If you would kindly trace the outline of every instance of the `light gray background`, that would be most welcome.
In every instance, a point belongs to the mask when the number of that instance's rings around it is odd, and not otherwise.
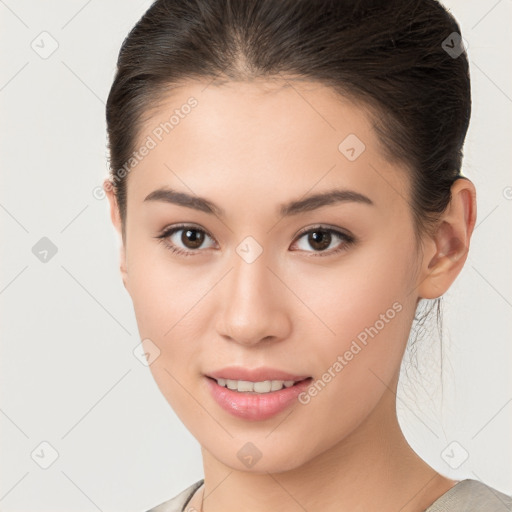
[[[0,220],[2,228],[0,290],[1,316],[1,458],[0,507],[1,511],[142,511],[169,498],[203,476],[199,446],[170,409],[145,366],[131,352],[140,341],[131,302],[119,276],[118,240],[110,223],[107,200],[94,197],[93,192],[107,174],[104,105],[113,77],[117,54],[124,36],[152,2],[139,0],[56,0],[52,2],[0,0],[0,49],[1,154]],[[440,385],[439,340],[423,338],[417,358],[421,368],[400,386],[398,405],[401,424],[413,448],[438,471],[454,479],[475,478],[511,495],[512,491],[512,390],[510,373],[512,329],[511,130],[512,88],[510,68],[512,0],[451,0],[444,2],[459,21],[467,44],[472,76],[473,116],[465,147],[464,174],[474,181],[478,191],[478,220],[467,264],[445,299],[443,391]],[[44,264],[31,251],[44,236],[50,239],[59,251]],[[37,53],[51,49],[52,38],[59,46],[47,59]],[[52,448],[40,443],[49,443],[59,456],[46,470],[39,465],[51,462]]]

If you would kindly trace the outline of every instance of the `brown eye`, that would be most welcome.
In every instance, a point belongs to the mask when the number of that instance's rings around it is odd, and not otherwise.
[[[196,249],[200,247],[204,241],[205,238],[204,233],[199,230],[195,229],[185,229],[187,230],[182,230],[181,241],[186,248],[191,249]]]
[[[204,250],[214,246],[215,244],[214,238],[204,230],[191,225],[180,225],[168,228],[160,235],[156,237],[170,250],[174,253],[185,256],[202,254]],[[210,245],[203,246],[208,237],[211,241]]]
[[[332,237],[331,233],[325,230],[316,230],[308,233],[308,242],[312,248],[316,250],[321,251],[325,250],[330,245]]]
[[[295,243],[301,251],[308,252],[315,256],[328,256],[347,249],[350,246],[355,243],[355,238],[351,235],[342,232],[335,229],[320,226],[303,230]]]

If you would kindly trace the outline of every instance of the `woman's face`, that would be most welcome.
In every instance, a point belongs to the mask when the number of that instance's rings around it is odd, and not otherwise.
[[[228,467],[257,472],[292,470],[344,440],[377,410],[387,388],[395,384],[417,303],[420,261],[415,241],[407,170],[386,162],[366,112],[334,95],[331,90],[315,83],[293,82],[289,85],[255,82],[217,85],[195,82],[172,91],[157,113],[145,122],[137,143],[137,163],[128,174],[126,242],[122,265],[124,283],[132,299],[141,339],[149,355],[150,369],[162,393],[185,425],[207,451]],[[237,381],[309,380],[281,389],[283,382],[257,384],[254,393],[225,389],[212,376]],[[251,389],[251,384],[230,383],[232,388]],[[157,190],[168,190],[182,195],[173,196]]]

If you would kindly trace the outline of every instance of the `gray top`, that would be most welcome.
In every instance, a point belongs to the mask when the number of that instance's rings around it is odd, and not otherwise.
[[[470,479],[466,479],[459,482],[436,500],[433,504],[428,507],[424,512],[508,512],[512,511],[512,497],[502,493],[476,480]],[[147,511],[148,512],[198,512],[192,506],[189,510],[186,506],[197,489],[203,484],[204,480],[200,480],[190,486],[173,498]]]

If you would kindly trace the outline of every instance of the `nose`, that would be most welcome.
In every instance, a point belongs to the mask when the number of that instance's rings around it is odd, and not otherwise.
[[[248,346],[256,345],[265,342],[281,340],[289,336],[292,325],[287,305],[291,299],[285,295],[290,293],[276,275],[275,270],[268,268],[268,262],[264,251],[255,261],[248,263],[236,254],[233,255],[233,268],[227,277],[228,281],[223,289],[217,326],[217,332],[226,339]]]

